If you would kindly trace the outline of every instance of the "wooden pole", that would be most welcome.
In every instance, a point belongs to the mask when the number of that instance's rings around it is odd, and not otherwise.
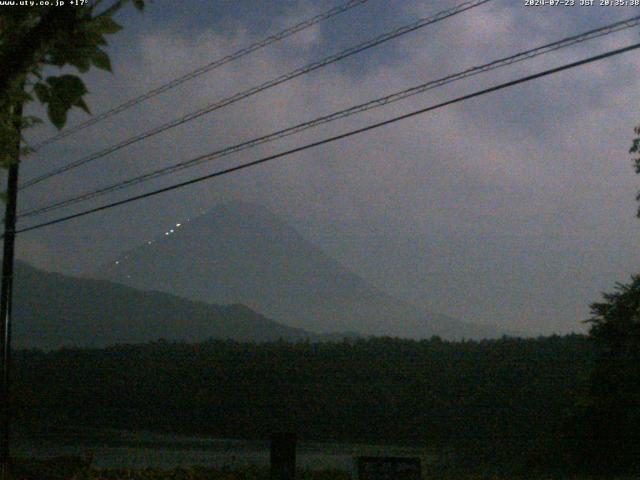
[[[14,114],[17,119],[15,123],[16,134],[14,159],[8,169],[7,196],[5,210],[5,223],[2,268],[2,275],[0,291],[0,319],[2,326],[0,345],[1,378],[0,397],[1,404],[0,419],[0,479],[8,480],[9,476],[10,428],[11,413],[10,406],[10,381],[11,347],[12,297],[15,237],[16,215],[21,132],[20,123],[22,116],[22,103],[15,107]]]

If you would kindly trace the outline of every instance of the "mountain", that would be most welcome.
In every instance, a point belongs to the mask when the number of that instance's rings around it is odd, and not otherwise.
[[[330,257],[306,240],[295,230],[262,206],[239,202],[220,205],[199,217],[180,222],[160,237],[146,242],[99,269],[92,275],[137,288],[169,292],[183,297],[210,303],[241,303],[289,325],[315,332],[355,331],[365,334],[421,338],[437,335],[447,339],[496,337],[501,334],[496,328],[467,323],[439,314],[424,311],[380,291]]]
[[[153,341],[160,339],[194,342],[214,338],[248,341],[298,340],[307,339],[315,340],[334,339],[341,336],[318,337],[302,330],[288,327],[267,318],[243,305],[213,305],[184,299],[165,293],[139,290],[107,281],[83,279],[42,271],[18,261],[15,268],[13,337],[17,347],[50,349],[66,346],[102,347],[120,343],[135,343]]]

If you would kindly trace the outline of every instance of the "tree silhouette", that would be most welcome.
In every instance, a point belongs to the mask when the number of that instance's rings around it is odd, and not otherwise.
[[[596,345],[597,353],[590,381],[590,402],[586,409],[591,425],[586,431],[588,443],[585,450],[594,468],[611,472],[618,470],[623,471],[640,467],[637,454],[640,449],[640,275],[635,275],[628,284],[617,284],[615,292],[603,294],[603,302],[591,304],[592,316],[588,321],[591,325],[590,336]]]
[[[124,0],[115,0],[109,3],[102,0],[91,2],[82,0],[78,6],[67,5],[63,7],[53,5],[28,7],[6,6],[0,8],[0,106],[0,165],[6,169],[16,159],[15,148],[16,130],[21,131],[40,121],[37,117],[23,117],[21,105],[36,100],[46,106],[48,119],[59,129],[63,128],[67,119],[67,112],[74,106],[90,112],[83,98],[88,91],[84,83],[78,75],[68,73],[57,76],[45,76],[45,68],[48,73],[51,68],[75,67],[79,73],[85,73],[93,66],[111,72],[110,58],[102,48],[107,45],[106,36],[117,32],[122,28],[112,16],[128,2]],[[144,6],[144,0],[133,0],[133,4],[141,11]]]

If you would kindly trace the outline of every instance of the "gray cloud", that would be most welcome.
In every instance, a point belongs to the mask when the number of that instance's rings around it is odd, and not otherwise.
[[[492,322],[535,333],[565,332],[582,328],[578,322],[588,316],[588,303],[636,270],[639,262],[634,196],[637,185],[627,154],[637,117],[639,82],[637,53],[630,54],[477,99],[215,181],[91,217],[28,234],[20,245],[20,256],[48,268],[74,273],[110,258],[197,211],[232,198],[261,202],[282,216],[320,247],[378,286],[402,298],[469,321]],[[528,9],[514,3],[496,2],[402,39],[389,46],[286,84],[176,129],[23,193],[21,204],[27,208],[202,153],[568,35],[634,13],[616,9],[577,7],[556,14],[544,9]],[[346,45],[334,29],[350,25],[347,17],[333,27],[320,27],[193,82],[169,94],[49,149],[24,164],[24,178],[95,150],[320,57]],[[252,29],[254,19],[234,18],[234,28],[206,28],[188,12],[179,24],[157,20],[114,46],[116,75],[90,74],[91,104],[97,112],[265,35]],[[244,161],[478,89],[638,40],[637,29],[453,85],[239,155],[218,165]],[[349,40],[368,37],[391,25],[453,5],[452,1],[426,6],[421,2],[389,2],[388,9],[375,4],[377,18],[349,30]],[[273,18],[274,30],[325,8],[330,4],[292,4],[285,15]],[[152,183],[162,185],[212,170],[213,163]],[[124,18],[127,31],[136,30],[136,18]],[[356,19],[369,7],[349,14]]]

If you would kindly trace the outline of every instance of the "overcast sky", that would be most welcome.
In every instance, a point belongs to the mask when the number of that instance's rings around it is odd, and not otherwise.
[[[130,205],[22,235],[19,240],[19,256],[42,268],[79,275],[160,233],[170,225],[221,202],[237,199],[263,204],[336,259],[378,287],[415,304],[472,322],[492,322],[514,330],[543,334],[583,331],[590,303],[637,271],[640,259],[635,194],[639,184],[628,152],[639,117],[640,53],[634,52],[488,95],[241,172]],[[638,7],[526,7],[523,0],[497,0],[259,94],[21,193],[20,208],[24,210],[207,152],[529,48],[640,13]],[[92,72],[85,79],[92,93],[87,101],[96,113],[332,6],[339,1],[155,0],[141,16],[130,9],[118,16],[126,29],[113,37],[110,48],[115,73]],[[376,35],[455,5],[460,1],[371,0],[364,5],[206,75],[46,149],[23,163],[22,178],[26,179]],[[284,140],[176,174],[108,198],[114,200],[381,120],[498,83],[640,40],[637,28],[454,84]],[[34,143],[54,132],[42,126],[27,135]],[[84,114],[73,114],[69,125],[85,120]]]

